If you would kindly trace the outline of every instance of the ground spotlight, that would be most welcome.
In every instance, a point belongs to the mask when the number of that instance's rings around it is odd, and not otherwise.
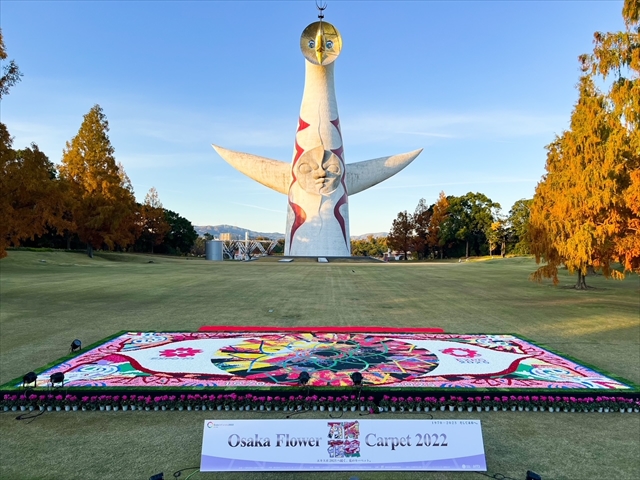
[[[35,372],[31,371],[24,375],[23,380],[22,386],[25,387],[30,384],[33,384],[34,388],[36,386],[37,374],[36,376]]]
[[[164,480],[164,476],[163,472],[156,474],[151,476],[149,479],[150,480]]]
[[[64,384],[64,373],[60,372],[55,372],[57,373],[53,373],[50,377],[50,383],[52,387],[61,386],[65,385]]]
[[[539,475],[536,473],[531,471],[527,471],[526,476],[526,480],[542,480],[540,475]]]
[[[350,377],[354,385],[354,386],[358,386],[362,385],[363,377],[361,373],[359,372],[355,372],[351,374]]]
[[[302,372],[301,372],[298,378],[298,380],[299,384],[303,386],[307,384],[309,382],[310,378],[310,376],[308,372],[304,371]]]
[[[73,352],[81,350],[82,345],[80,340],[79,339],[75,339],[71,344],[70,348],[70,352]]]

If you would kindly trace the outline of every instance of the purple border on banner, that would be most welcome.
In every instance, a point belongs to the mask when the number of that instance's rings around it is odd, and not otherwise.
[[[484,454],[474,456],[428,461],[423,461],[388,463],[373,463],[343,462],[327,463],[323,462],[313,463],[266,462],[234,459],[204,455],[201,458],[200,470],[204,472],[227,471],[342,471],[378,470],[399,471],[403,470],[424,471],[486,471],[486,459]]]

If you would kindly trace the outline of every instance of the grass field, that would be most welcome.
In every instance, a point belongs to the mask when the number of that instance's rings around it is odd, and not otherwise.
[[[294,326],[305,325],[369,325],[443,328],[450,333],[515,333],[601,369],[640,384],[640,281],[636,275],[619,282],[592,275],[586,282],[595,288],[585,293],[562,287],[573,284],[576,278],[562,275],[560,288],[528,281],[528,275],[536,266],[530,258],[497,259],[483,262],[400,264],[352,263],[321,264],[306,262],[283,264],[261,260],[243,263],[105,253],[92,260],[78,253],[12,251],[0,264],[0,384],[67,354],[71,339],[80,338],[85,346],[120,330],[194,330],[205,324]],[[204,418],[283,418],[276,413],[222,412],[87,412],[44,414],[31,423],[14,421],[15,414],[0,414],[0,479],[89,479],[94,478],[145,479],[162,470],[168,479],[175,470],[198,465]],[[437,417],[482,419],[488,471],[523,480],[527,469],[535,470],[543,479],[636,478],[640,469],[640,414],[573,414],[520,412],[440,413]],[[361,479],[480,478],[476,473],[344,473],[196,474],[191,479],[207,478],[254,479],[347,479],[354,474]],[[414,414],[382,414],[386,418],[422,418]],[[306,414],[299,418],[324,418],[319,412]]]

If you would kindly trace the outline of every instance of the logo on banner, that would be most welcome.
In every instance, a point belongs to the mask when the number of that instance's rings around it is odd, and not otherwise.
[[[329,431],[328,436],[328,453],[330,458],[353,458],[360,457],[360,445],[359,436],[360,430],[358,421],[353,421],[349,422],[328,422]]]

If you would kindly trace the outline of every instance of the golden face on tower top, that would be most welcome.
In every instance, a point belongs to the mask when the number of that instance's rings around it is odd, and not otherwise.
[[[316,65],[327,65],[335,61],[341,51],[342,41],[339,31],[332,24],[323,21],[319,22],[315,22],[307,26],[301,35],[300,46],[303,54],[308,61]]]

